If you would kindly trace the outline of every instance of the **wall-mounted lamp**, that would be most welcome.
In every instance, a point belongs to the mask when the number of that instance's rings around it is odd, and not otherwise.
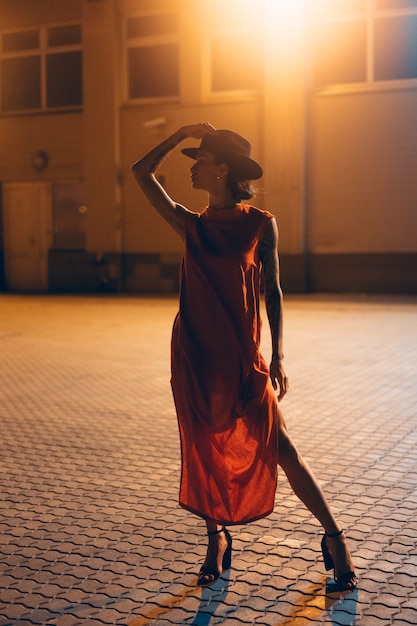
[[[41,150],[32,156],[31,162],[34,169],[38,171],[43,171],[47,168],[49,163],[49,159],[48,154],[43,150]]]

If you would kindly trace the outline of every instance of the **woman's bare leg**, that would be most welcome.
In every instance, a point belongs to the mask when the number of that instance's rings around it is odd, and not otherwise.
[[[223,557],[228,545],[225,533],[223,532],[219,532],[223,527],[215,522],[207,520],[206,519],[207,533],[216,533],[208,535],[208,545],[206,557],[202,567],[206,567],[213,570],[217,570],[221,575],[222,571]],[[202,577],[210,581],[210,574]]]
[[[322,525],[326,534],[333,534],[340,531],[340,527],[333,514],[322,490],[309,466],[300,455],[287,430],[282,412],[278,408],[279,422],[279,443],[278,450],[279,464],[283,469],[294,492],[298,497]],[[354,571],[354,566],[343,534],[339,537],[326,537],[326,543],[335,564],[335,577],[340,578],[345,573]]]

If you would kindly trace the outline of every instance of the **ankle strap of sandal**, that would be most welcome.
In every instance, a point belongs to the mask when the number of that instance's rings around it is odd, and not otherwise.
[[[325,533],[326,536],[332,538],[336,538],[342,535],[344,531],[343,532],[343,529],[335,533]]]
[[[218,530],[214,531],[210,531],[206,534],[209,536],[213,536],[218,534],[226,530],[224,526]]]

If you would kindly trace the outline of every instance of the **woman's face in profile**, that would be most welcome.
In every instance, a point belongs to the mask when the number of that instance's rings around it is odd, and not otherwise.
[[[213,152],[203,150],[198,152],[196,160],[192,167],[190,168],[192,185],[194,189],[201,189],[209,192],[215,186],[219,179],[219,175],[221,166],[217,161]]]

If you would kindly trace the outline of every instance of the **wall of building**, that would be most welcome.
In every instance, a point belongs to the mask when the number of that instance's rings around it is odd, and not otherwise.
[[[182,249],[182,241],[152,208],[144,197],[133,178],[130,168],[135,161],[171,133],[184,125],[208,119],[216,128],[232,128],[245,136],[254,137],[253,152],[260,160],[262,155],[259,124],[260,116],[260,102],[254,99],[249,101],[222,105],[198,104],[186,106],[182,104],[159,107],[146,106],[133,108],[127,107],[122,110],[121,120],[123,193],[123,252],[130,257],[130,268],[125,277],[125,283],[128,289],[150,288],[158,280],[162,289],[178,288],[178,270]],[[163,177],[166,188],[171,197],[191,210],[201,211],[207,202],[206,193],[192,190],[189,171],[193,161],[182,155],[179,146],[163,164],[158,172],[159,176]],[[167,121],[160,126],[148,127],[149,122],[161,118]],[[256,202],[262,208],[264,191],[260,189]],[[198,142],[190,140],[186,145],[198,145]]]
[[[83,122],[81,113],[67,113],[54,115],[14,116],[0,117],[0,135],[3,139],[0,143],[0,166],[1,178],[3,182],[11,181],[50,180],[66,178],[83,178]],[[45,151],[49,158],[47,171],[39,172],[33,167],[32,158],[40,151]]]
[[[309,181],[308,186],[308,204],[310,221],[309,236],[309,249],[316,254],[345,253],[417,252],[417,205],[417,153],[416,149],[417,109],[417,88],[410,90],[388,90],[380,92],[346,94],[314,97],[311,103],[310,148],[308,162]]]
[[[32,115],[6,114],[0,115],[0,176],[2,181],[36,180],[39,176],[32,164],[32,157],[40,150],[44,150],[50,156],[48,172],[41,175],[45,178],[82,177],[83,171],[82,146],[83,142],[82,113],[61,113]],[[55,0],[36,0],[17,2],[13,0],[0,0],[0,23],[2,32],[49,23],[81,19],[81,0],[60,0],[58,12]]]
[[[0,179],[3,189],[10,184],[33,185],[34,191],[38,182],[52,187],[55,181],[82,181],[84,174],[83,143],[83,122],[81,110],[50,113],[41,112],[33,114],[16,112],[9,112],[0,114]],[[57,23],[81,20],[81,0],[61,0],[58,7],[54,0],[36,0],[17,2],[13,0],[0,0],[0,19],[1,31],[9,32],[40,27],[46,24],[53,26]],[[3,228],[0,243],[0,284],[2,289],[9,289],[5,277],[5,236],[6,238],[4,206],[1,202],[0,219]],[[35,164],[39,153],[47,155],[47,168],[38,170]]]
[[[59,4],[54,0],[24,0],[17,2],[14,0],[1,0],[0,7],[1,25],[1,29],[4,30],[25,27],[30,27],[36,25],[60,21],[75,20],[80,18],[81,12],[82,0],[59,0]]]
[[[0,183],[79,180],[85,185],[86,235],[84,250],[51,248],[49,255],[49,290],[108,290],[174,292],[178,287],[178,272],[182,243],[151,208],[136,185],[130,170],[131,163],[183,124],[209,119],[218,128],[232,128],[252,140],[254,158],[263,163],[265,175],[259,182],[254,204],[275,214],[279,225],[283,289],[287,291],[349,291],[417,293],[417,176],[417,84],[389,85],[343,90],[313,90],[306,86],[306,52],[301,25],[289,41],[284,20],[265,24],[265,62],[262,70],[263,88],[252,93],[214,96],[207,90],[207,33],[202,14],[211,4],[209,0],[199,3],[181,0],[103,0],[91,3],[84,0],[0,0],[1,29],[11,29],[75,19],[83,23],[83,110],[25,115],[0,115]],[[138,102],[127,99],[126,43],[126,17],[142,12],[176,8],[180,8],[180,96],[167,101]],[[173,198],[193,210],[200,210],[206,202],[205,193],[192,191],[187,170],[193,164],[177,150],[165,162],[159,172]],[[49,155],[48,167],[40,172],[33,167],[32,157],[41,150]]]
[[[415,289],[415,265],[417,258],[417,176],[417,153],[415,140],[417,127],[417,87],[409,89],[389,89],[313,96],[310,101],[309,136],[307,188],[308,240],[307,244],[310,255],[310,290],[351,289],[370,291],[406,291]]]

